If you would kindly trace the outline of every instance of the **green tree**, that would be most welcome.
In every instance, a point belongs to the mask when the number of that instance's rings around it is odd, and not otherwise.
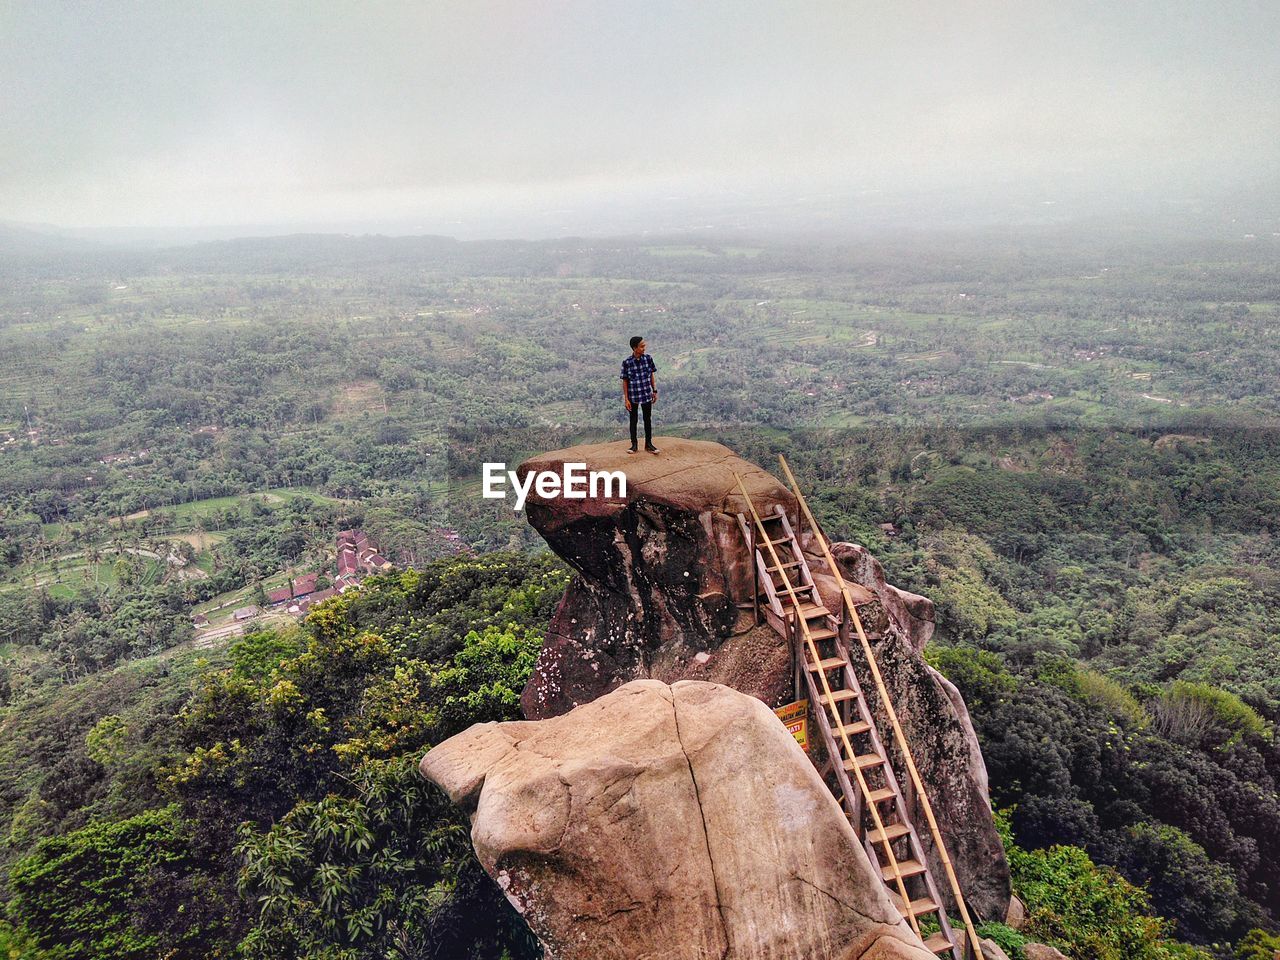
[[[17,862],[9,875],[13,896],[9,906],[10,917],[29,931],[39,947],[57,951],[68,960],[99,960],[105,956],[125,960],[152,960],[164,949],[165,956],[194,960],[208,956],[202,942],[211,931],[200,924],[174,930],[167,912],[171,905],[164,891],[173,877],[180,877],[178,898],[197,898],[199,865],[191,859],[184,826],[174,805],[115,822],[95,823],[63,835],[42,840],[31,855]]]
[[[1275,956],[1280,953],[1280,935],[1256,928],[1250,931],[1237,945],[1234,955],[1235,960],[1274,960]]]

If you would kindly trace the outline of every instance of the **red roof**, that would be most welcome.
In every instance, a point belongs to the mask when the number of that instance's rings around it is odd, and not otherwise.
[[[311,593],[315,590],[319,574],[317,573],[308,573],[294,580],[294,596],[300,596]]]
[[[369,558],[368,562],[379,567],[382,567],[390,562],[380,555],[375,553]]]
[[[291,599],[292,595],[289,586],[284,587],[268,592],[267,597],[270,604],[277,604]]]

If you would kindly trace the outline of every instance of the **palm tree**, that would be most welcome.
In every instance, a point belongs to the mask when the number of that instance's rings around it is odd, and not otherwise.
[[[93,569],[95,586],[100,585],[99,565],[102,558],[102,552],[99,544],[96,541],[89,544],[86,549],[86,556]]]

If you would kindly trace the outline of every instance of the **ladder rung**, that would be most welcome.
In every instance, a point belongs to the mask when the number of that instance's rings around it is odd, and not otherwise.
[[[833,735],[838,737],[842,732],[849,736],[853,736],[860,735],[867,732],[870,728],[870,724],[865,721],[858,720],[846,725],[837,724],[832,729]]]
[[[804,620],[814,619],[819,616],[832,616],[831,612],[823,605],[810,602],[800,604],[799,611]],[[788,613],[795,612],[795,608],[792,608]]]
[[[847,662],[844,657],[837,656],[823,659],[816,663],[810,662],[806,665],[811,672],[824,672],[843,667]]]
[[[916,859],[897,860],[898,875],[906,878],[924,873],[927,868]],[[886,883],[893,882],[895,875],[889,866],[882,865],[881,869],[883,878]]]
[[[925,942],[926,949],[933,953],[938,953],[953,950],[954,944],[943,933],[939,932],[929,937]]]
[[[798,560],[793,560],[795,561],[784,562],[777,566],[766,566],[766,571],[771,573],[776,572],[781,569],[796,567],[800,567],[804,561]]]
[[[942,908],[928,896],[915,900],[913,900],[910,907],[912,915],[917,917],[931,913],[938,913]]]
[[[884,758],[876,754],[872,753],[860,755],[855,758],[859,769],[866,770],[884,764]],[[853,772],[854,761],[849,760],[845,760],[843,765],[846,771]]]
[[[757,543],[757,549],[761,549],[766,544],[774,546],[784,545],[791,545],[793,542],[793,538],[789,537],[785,537],[777,540],[766,538],[764,543]]]
[[[832,691],[829,695],[823,694],[818,697],[819,701],[825,704],[837,704],[842,702],[856,699],[858,695],[854,690],[846,688]]]
[[[867,840],[873,843],[880,843],[897,839],[907,835],[912,831],[908,825],[901,823],[884,826],[883,830],[873,829],[867,832]]]
[[[869,797],[870,803],[879,803],[895,797],[897,793],[890,787],[885,787],[870,791]]]
[[[829,628],[823,627],[821,628],[811,628],[809,631],[809,637],[816,642],[832,639],[838,636],[838,632]]]
[[[926,914],[940,912],[939,904],[930,897],[926,896],[912,900],[910,904],[910,911],[912,915],[918,917]],[[895,890],[889,887],[888,894],[896,910],[905,917],[908,913],[902,907],[902,899]]]
[[[812,594],[816,589],[816,585],[808,584],[794,584],[790,584],[792,592],[801,597]],[[784,583],[775,584],[775,589],[781,596],[785,596],[790,600],[790,595],[787,591]],[[813,603],[814,601],[811,596],[808,603]]]

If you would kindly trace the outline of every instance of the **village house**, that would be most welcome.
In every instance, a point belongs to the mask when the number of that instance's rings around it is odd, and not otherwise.
[[[267,595],[268,603],[274,607],[283,604],[288,601],[305,597],[315,592],[319,577],[319,573],[309,573],[295,579],[291,578],[286,586],[270,591]]]
[[[339,556],[338,571],[339,575],[354,573],[360,571],[371,573],[381,572],[391,569],[393,565],[379,553],[379,547],[370,540],[362,530],[357,529],[341,530],[336,538]]]
[[[269,592],[267,596],[270,605],[296,615],[304,614],[314,605],[332,596],[358,586],[365,575],[390,570],[394,565],[380,554],[378,546],[360,528],[339,531],[336,539],[337,555],[337,574],[332,580],[332,585],[321,590],[316,589],[321,573],[309,573],[289,581],[288,585]]]

